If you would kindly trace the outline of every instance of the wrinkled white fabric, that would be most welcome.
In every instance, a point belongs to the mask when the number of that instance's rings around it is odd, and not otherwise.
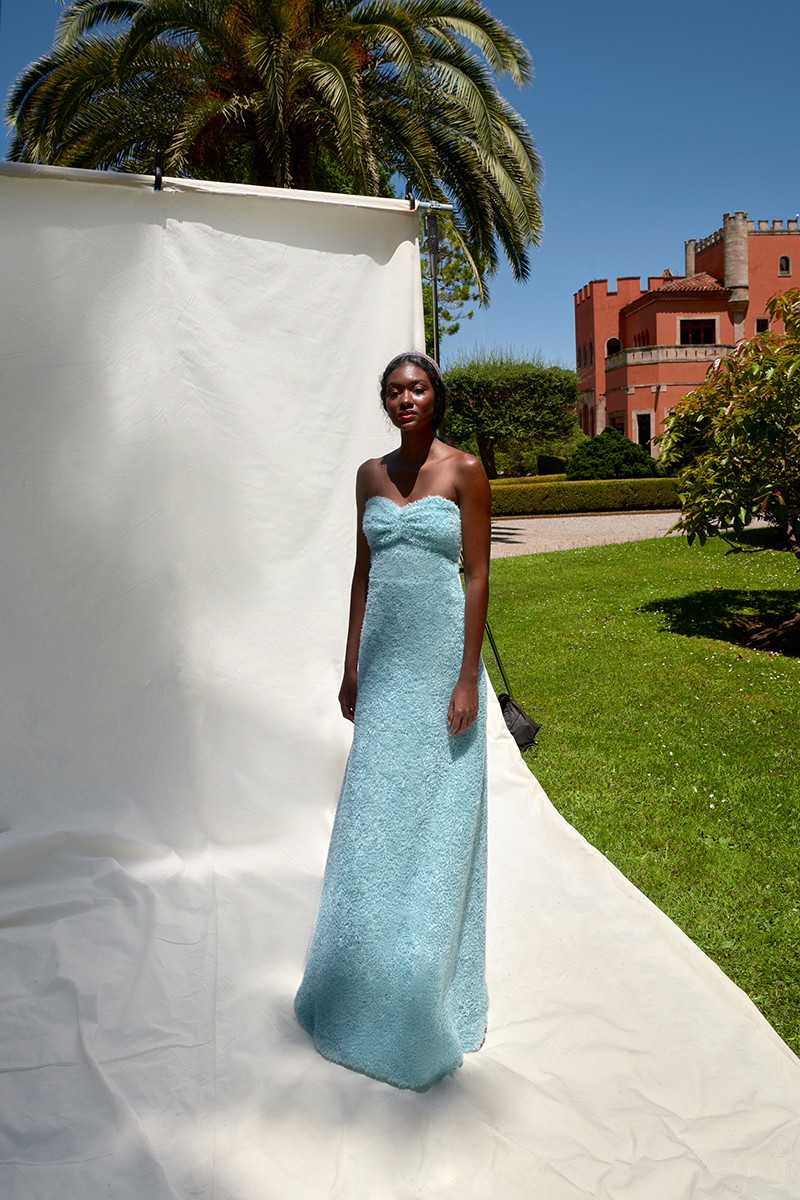
[[[490,703],[489,1033],[485,1047],[428,1094],[403,1093],[325,1062],[293,1019],[291,1001],[302,972],[350,730],[336,709],[354,531],[354,465],[393,441],[377,404],[376,377],[387,358],[422,335],[415,220],[402,206],[192,184],[153,194],[146,183],[2,164],[0,174],[2,292],[0,319],[0,507],[2,660],[0,714],[2,1001],[0,1008],[0,1194],[4,1200],[401,1200],[537,1196],[545,1200],[792,1199],[798,1197],[799,1064],[744,995],[659,912],[557,815],[527,770]]]

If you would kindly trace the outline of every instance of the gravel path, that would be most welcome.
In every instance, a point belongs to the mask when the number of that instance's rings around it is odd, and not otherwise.
[[[495,558],[626,542],[664,536],[679,518],[678,511],[609,513],[570,516],[497,518],[493,520],[491,555]]]

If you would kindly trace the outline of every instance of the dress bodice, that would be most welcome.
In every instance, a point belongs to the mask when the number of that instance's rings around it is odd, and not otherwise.
[[[400,506],[387,496],[371,496],[365,506],[363,528],[369,544],[374,566],[377,558],[385,566],[389,565],[388,560],[396,560],[406,565],[417,556],[422,560],[443,559],[450,564],[457,564],[461,549],[461,523],[459,506],[447,497],[430,495]]]

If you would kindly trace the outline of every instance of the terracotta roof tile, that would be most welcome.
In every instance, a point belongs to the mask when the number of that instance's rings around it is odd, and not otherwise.
[[[720,282],[708,273],[704,272],[686,277],[674,277],[666,280],[659,290],[663,292],[681,292],[685,291],[696,292],[724,291],[726,290]]]

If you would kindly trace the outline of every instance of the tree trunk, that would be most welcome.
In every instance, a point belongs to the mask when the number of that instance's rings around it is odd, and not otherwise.
[[[786,529],[787,541],[790,549],[795,556],[800,558],[800,522],[795,520],[790,519],[787,523]]]
[[[495,460],[495,443],[494,439],[478,432],[477,437],[478,448],[480,457],[488,478],[493,479],[497,478],[497,472]]]

